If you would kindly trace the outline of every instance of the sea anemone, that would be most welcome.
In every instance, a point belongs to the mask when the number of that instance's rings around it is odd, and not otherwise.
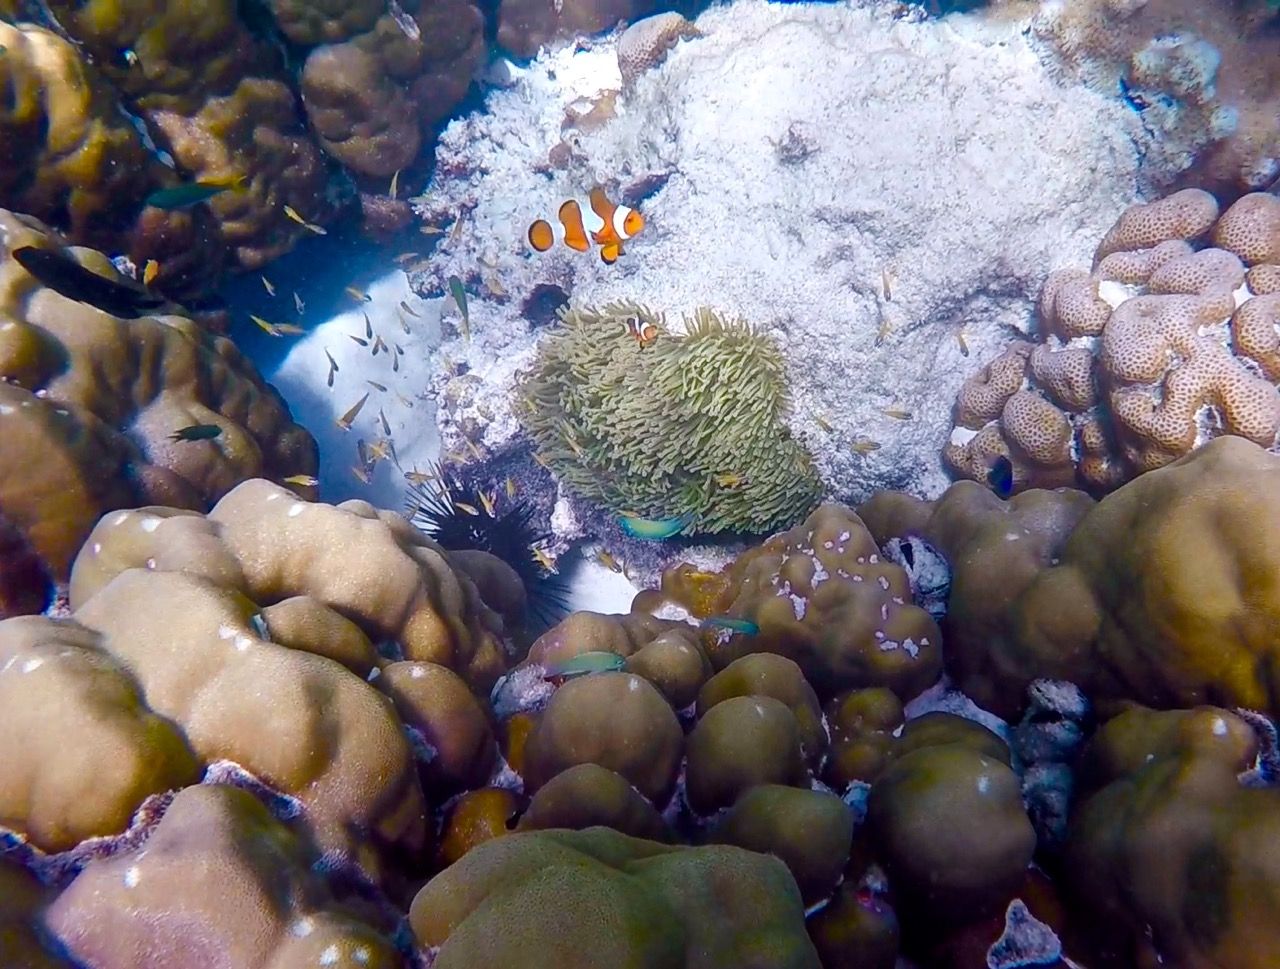
[[[528,503],[474,486],[465,485],[455,471],[436,463],[431,480],[412,486],[407,499],[407,511],[414,524],[446,549],[458,551],[471,549],[485,551],[501,559],[515,570],[525,587],[529,619],[541,626],[551,626],[567,613],[569,591],[565,583],[540,562],[539,551],[552,541],[552,535],[534,525],[535,509]]]

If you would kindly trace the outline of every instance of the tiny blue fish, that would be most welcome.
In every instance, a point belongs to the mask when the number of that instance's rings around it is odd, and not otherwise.
[[[619,521],[624,533],[631,537],[648,540],[663,540],[678,534],[691,524],[695,516],[691,512],[680,516],[658,519],[649,519],[626,515],[620,516]]]
[[[757,635],[760,631],[759,626],[752,620],[724,615],[716,615],[702,620],[700,625],[704,628],[713,628],[724,629],[745,635]]]
[[[1009,498],[1013,490],[1013,468],[1010,459],[1004,455],[999,455],[992,463],[988,471],[987,478],[988,482],[998,497],[1005,499]]]
[[[617,654],[609,651],[587,651],[576,655],[568,660],[548,668],[548,675],[567,679],[602,672],[618,671],[625,668],[625,659]]]

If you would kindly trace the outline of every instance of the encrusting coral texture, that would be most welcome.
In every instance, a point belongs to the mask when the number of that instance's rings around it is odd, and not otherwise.
[[[110,281],[124,281],[107,257],[93,250],[64,248],[60,239],[36,221],[0,209],[0,304],[5,318],[0,331],[0,522],[41,560],[48,580],[65,582],[73,559],[97,518],[109,510],[149,502],[203,510],[245,478],[264,474],[277,479],[314,473],[318,461],[311,434],[293,422],[283,401],[228,339],[210,334],[172,304],[133,319],[119,318],[91,304],[71,299],[40,283],[10,253],[26,246],[61,257]],[[196,425],[216,427],[217,437],[204,440],[174,440],[176,432]]]
[[[961,388],[954,415],[956,425],[942,456],[957,475],[982,481],[999,455],[1012,463],[1014,489],[1081,484],[1100,494],[1141,473],[1166,465],[1218,435],[1237,435],[1265,447],[1275,447],[1280,429],[1280,299],[1274,289],[1280,264],[1280,199],[1268,193],[1247,194],[1220,215],[1215,197],[1202,190],[1190,189],[1127,210],[1098,245],[1092,270],[1057,268],[1044,282],[1037,305],[1038,343],[1016,341]]]

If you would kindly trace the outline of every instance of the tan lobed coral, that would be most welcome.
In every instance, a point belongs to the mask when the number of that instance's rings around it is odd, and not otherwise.
[[[314,439],[291,420],[286,404],[227,339],[210,335],[187,316],[161,310],[135,319],[119,319],[92,305],[72,300],[39,283],[9,253],[26,245],[62,254],[109,280],[122,279],[106,257],[92,250],[63,249],[57,237],[33,220],[0,210],[0,312],[0,484],[0,522],[42,560],[51,579],[65,581],[73,558],[97,518],[110,509],[150,502],[203,510],[247,476],[268,475],[275,478],[314,473],[318,464]],[[181,441],[171,437],[183,427],[208,424],[221,429],[213,440]]]
[[[633,608],[652,613],[668,602],[676,603],[700,618],[724,615],[754,623],[760,629],[755,634],[713,629],[705,648],[717,669],[752,652],[774,652],[794,660],[817,691],[825,696],[851,687],[886,686],[908,699],[933,684],[941,668],[941,636],[932,618],[913,602],[908,577],[901,567],[881,556],[878,544],[855,514],[838,505],[823,505],[800,524],[743,553],[720,573],[701,572],[687,565],[664,571],[660,589],[639,594]]]
[[[662,969],[728,969],[754,965],[774,969],[818,969],[820,964],[804,929],[803,905],[794,881],[779,860],[731,846],[679,847],[654,844],[599,827],[578,831],[539,831],[517,834],[487,842],[430,881],[414,899],[408,918],[419,945],[435,949],[434,969],[523,969],[534,951],[540,964],[599,969],[636,964]]]
[[[358,175],[386,178],[413,164],[432,129],[461,101],[485,55],[484,22],[480,10],[469,0],[426,0],[338,6],[307,4],[278,0],[273,6],[287,35],[296,43],[321,44],[308,53],[300,78],[300,88],[311,126],[327,152]],[[328,16],[315,16],[322,9]]]
[[[200,287],[219,271],[224,257],[215,225],[205,207],[171,211],[141,208],[141,201],[154,190],[177,184],[179,178],[153,155],[121,109],[109,82],[69,41],[38,25],[0,23],[0,45],[6,52],[0,63],[0,134],[4,163],[0,168],[0,203],[53,224],[77,243],[125,253],[139,268],[152,258],[160,266],[154,283],[168,292],[180,294]]]
[[[42,853],[78,852],[93,839],[120,838],[152,799],[166,791],[216,779],[262,786],[294,816],[331,863],[355,866],[369,878],[385,882],[397,870],[426,867],[425,789],[436,798],[487,779],[496,754],[486,712],[459,674],[483,691],[503,664],[499,619],[443,550],[395,515],[354,500],[338,507],[303,502],[283,488],[256,479],[233,489],[208,515],[157,507],[109,513],[94,529],[72,573],[70,620],[22,617],[0,623],[0,692],[7,714],[0,726],[0,742],[13,753],[0,772],[0,822]],[[409,660],[385,660],[374,643]]]
[[[526,58],[535,56],[540,48],[558,40],[610,30],[620,22],[645,17],[656,8],[652,0],[501,0],[498,10],[497,42],[503,48],[518,57]]]
[[[1067,70],[1109,95],[1121,88],[1152,136],[1147,149],[1147,171],[1161,187],[1173,181],[1204,186],[1229,198],[1270,186],[1280,173],[1280,38],[1274,28],[1275,6],[1266,0],[1240,0],[1234,3],[1206,3],[1201,0],[1074,0],[1068,3],[1041,4],[1032,33],[1045,41]]]
[[[619,35],[617,43],[617,59],[624,86],[633,85],[638,78],[661,63],[670,49],[682,39],[702,36],[698,28],[681,14],[674,12],[664,12],[635,21]]]
[[[200,785],[178,792],[143,847],[92,862],[50,906],[42,918],[48,932],[79,964],[104,969],[131,969],[144,964],[152,969],[186,969],[193,966],[269,966],[273,969],[302,969],[319,965],[342,969],[399,969],[405,964],[385,930],[335,902],[315,866],[316,855],[249,792],[222,785]]]
[[[1019,711],[1027,685],[1038,678],[1070,680],[1099,701],[1133,700],[1155,706],[1185,706],[1208,701],[1280,713],[1276,629],[1280,627],[1280,521],[1274,496],[1280,486],[1280,458],[1239,437],[1224,436],[1168,466],[1139,477],[1095,504],[1083,492],[1033,490],[1005,502],[972,483],[958,482],[934,503],[886,492],[875,496],[858,510],[878,539],[919,533],[947,556],[953,569],[946,633],[946,665],[957,685],[980,704],[1008,718]]]
[[[1085,749],[1079,769],[1080,801],[1072,817],[1063,870],[1078,902],[1094,916],[1090,922],[1100,955],[1112,952],[1119,958],[1090,964],[1230,966],[1234,969],[1264,969],[1280,962],[1280,939],[1274,929],[1280,914],[1280,795],[1274,787],[1245,787],[1239,777],[1253,768],[1260,741],[1246,719],[1216,707],[1169,711],[1134,708],[1105,723]]]
[[[955,426],[942,456],[954,474],[983,482],[1000,454],[1012,462],[1014,490],[1079,484],[1103,494],[1139,473],[1163,466],[1217,436],[1229,433],[1272,448],[1280,431],[1280,330],[1280,304],[1266,280],[1279,273],[1280,225],[1280,199],[1265,193],[1246,195],[1219,217],[1217,202],[1206,191],[1189,189],[1127,210],[1099,244],[1092,271],[1057,269],[1046,278],[1037,305],[1038,343],[1017,341],[961,387],[954,414]]]
[[[327,175],[321,153],[302,124],[294,94],[276,49],[253,34],[241,19],[236,1],[174,2],[167,0],[52,0],[46,5],[63,30],[90,55],[130,109],[144,121],[159,145],[170,153],[186,180],[247,176],[243,190],[221,192],[206,203],[235,264],[254,269],[289,250],[306,230],[284,214],[286,203],[314,222],[326,221],[335,209],[326,194]]]

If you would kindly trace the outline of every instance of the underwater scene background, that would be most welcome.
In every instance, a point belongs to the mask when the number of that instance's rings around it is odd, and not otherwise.
[[[1280,8],[1274,0],[1058,0],[655,3],[623,0],[0,0],[0,969],[1080,969],[1273,969],[1280,964]]]

